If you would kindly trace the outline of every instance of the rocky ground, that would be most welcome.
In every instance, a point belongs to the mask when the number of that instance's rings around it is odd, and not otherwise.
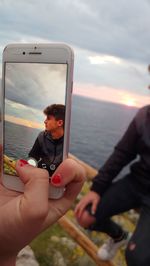
[[[26,246],[25,248],[20,251],[17,257],[17,259],[16,266],[39,266],[39,264],[36,259],[33,251],[30,246]]]

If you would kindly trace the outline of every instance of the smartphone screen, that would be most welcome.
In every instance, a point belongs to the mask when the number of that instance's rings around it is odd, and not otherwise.
[[[19,159],[27,160],[33,165],[42,168],[47,169],[50,177],[63,159],[63,155],[65,128],[66,93],[67,68],[67,64],[39,63],[5,62],[4,69],[4,92],[5,96],[4,105],[4,130],[3,134],[4,148],[4,173],[8,175],[17,175],[15,168],[11,167],[7,160],[15,161]]]

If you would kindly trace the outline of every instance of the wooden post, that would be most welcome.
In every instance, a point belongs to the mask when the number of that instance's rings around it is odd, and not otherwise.
[[[65,216],[63,216],[58,222],[61,227],[79,244],[94,261],[95,261],[96,265],[101,266],[113,266],[113,264],[112,263],[108,261],[109,262],[104,262],[100,260],[97,256],[97,253],[98,249],[96,245],[80,230],[76,227],[74,223],[73,223]]]

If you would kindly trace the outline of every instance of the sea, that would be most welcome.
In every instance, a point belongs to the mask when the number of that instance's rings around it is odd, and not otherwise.
[[[71,139],[70,152],[74,154],[82,160],[94,167],[98,168],[105,162],[108,157],[112,152],[115,146],[122,136],[133,118],[139,109],[136,108],[114,103],[100,101],[82,97],[74,96],[73,100],[72,109],[71,132]]]
[[[120,139],[127,128],[129,124],[137,112],[138,108],[96,100],[89,98],[74,95],[72,99],[72,113],[71,117],[70,140],[69,152],[76,156],[81,160],[98,169],[102,166],[112,152],[115,146]],[[6,130],[7,133],[5,137],[5,153],[11,157],[16,158],[16,153],[18,158],[26,158],[39,132],[39,130],[28,127],[15,124],[9,122],[5,122]]]

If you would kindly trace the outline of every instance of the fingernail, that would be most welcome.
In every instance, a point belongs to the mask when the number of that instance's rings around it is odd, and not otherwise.
[[[51,179],[51,182],[54,184],[60,184],[62,179],[62,176],[59,174],[54,175]]]
[[[24,159],[20,159],[19,162],[19,166],[22,167],[28,164],[29,163],[25,160]]]
[[[95,215],[95,211],[91,211],[92,215]]]

